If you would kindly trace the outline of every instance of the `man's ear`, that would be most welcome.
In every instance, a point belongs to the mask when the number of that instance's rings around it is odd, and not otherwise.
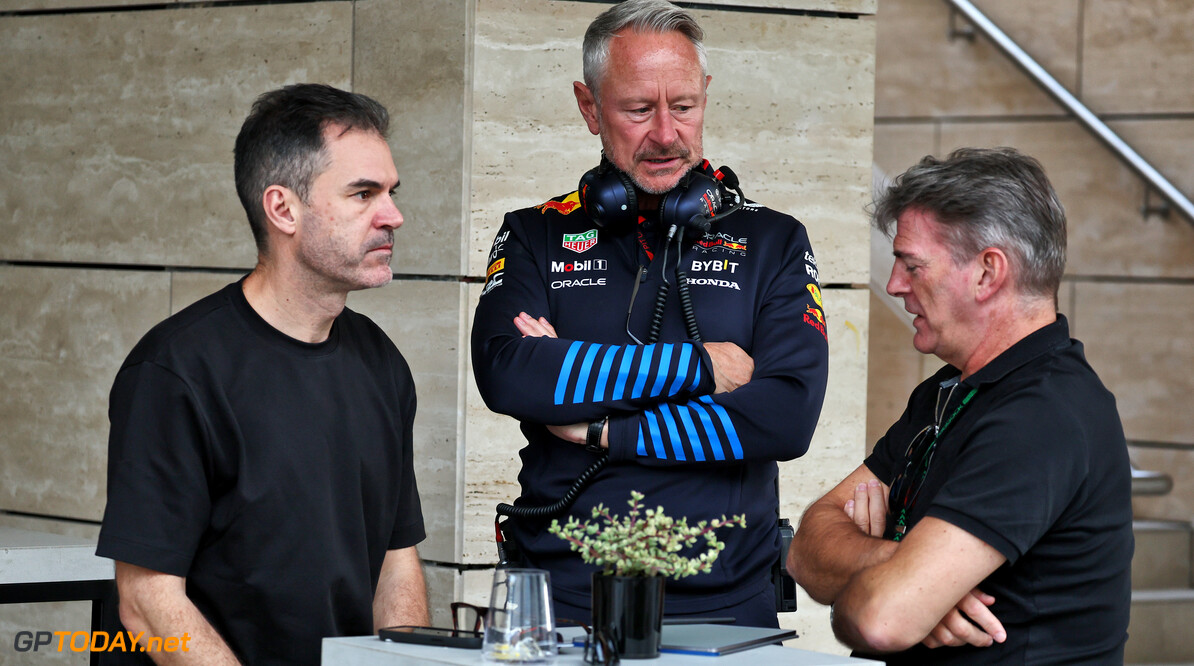
[[[291,189],[276,184],[268,187],[263,194],[263,206],[267,221],[274,230],[285,235],[290,236],[296,232],[299,219],[301,215],[299,198]]]
[[[599,114],[595,97],[590,89],[583,83],[579,81],[574,81],[574,93],[577,101],[578,107],[586,123],[590,132],[594,135],[599,135]]]
[[[976,259],[975,266],[976,279],[974,288],[976,301],[982,302],[987,300],[996,294],[1008,284],[1011,277],[1009,272],[1010,264],[1006,254],[999,248],[990,247],[981,251]]]

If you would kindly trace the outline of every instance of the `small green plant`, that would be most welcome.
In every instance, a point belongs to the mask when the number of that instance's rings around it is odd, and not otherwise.
[[[568,542],[572,550],[579,552],[585,562],[601,566],[605,575],[632,576],[669,576],[677,579],[709,571],[724,545],[717,537],[715,529],[734,526],[745,527],[745,515],[739,515],[728,519],[724,516],[689,527],[686,517],[676,520],[666,515],[661,507],[643,510],[641,503],[645,496],[632,489],[629,513],[624,517],[615,517],[602,503],[592,508],[592,517],[603,522],[579,521],[573,516],[563,525],[553,519],[549,532]],[[681,556],[680,550],[695,545],[703,536],[706,549],[694,557]]]

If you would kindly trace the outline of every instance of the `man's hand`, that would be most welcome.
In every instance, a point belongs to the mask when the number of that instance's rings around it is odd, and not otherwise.
[[[754,368],[754,360],[737,345],[731,342],[708,342],[703,345],[711,360],[713,365],[712,369],[716,384],[714,393],[729,392],[749,382],[752,376]]]
[[[565,441],[580,445],[586,444],[586,440],[588,427],[588,423],[577,423],[579,424],[559,425],[546,425],[548,431],[557,437]],[[606,435],[603,429],[602,438],[602,448],[608,448],[608,441]]]
[[[995,642],[1002,642],[1007,638],[1003,626],[988,608],[996,600],[992,597],[975,588],[959,601],[957,605],[946,614],[938,624],[922,642],[926,647],[933,648],[948,646],[972,645],[985,648]],[[883,538],[887,509],[887,498],[876,478],[855,487],[854,498],[845,503],[844,510],[863,533],[869,536]]]
[[[922,642],[926,647],[933,648],[945,646],[960,646],[969,644],[978,647],[989,647],[993,642],[1000,643],[1006,641],[1006,631],[988,607],[995,602],[995,598],[975,588],[958,602],[945,616]]]
[[[885,530],[885,524],[887,509],[887,498],[883,490],[882,484],[876,479],[870,479],[867,483],[858,485],[855,489],[853,498],[845,503],[844,510],[864,534],[873,537],[882,538]]]
[[[512,321],[523,337],[544,337],[557,338],[556,330],[545,317],[534,318],[525,312],[521,312]],[[586,441],[588,426],[587,422],[567,425],[550,425],[546,426],[549,432],[561,439],[576,444],[585,445]],[[600,444],[602,448],[608,448],[608,437],[607,432],[603,430]]]
[[[518,316],[513,320],[515,326],[524,337],[544,337],[557,338],[558,336],[554,328],[545,317],[534,318],[525,312],[520,312]]]

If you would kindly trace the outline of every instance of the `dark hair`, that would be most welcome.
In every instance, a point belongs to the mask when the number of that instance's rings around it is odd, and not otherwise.
[[[306,204],[311,182],[327,165],[323,132],[330,124],[349,130],[373,131],[385,138],[388,131],[389,115],[383,106],[369,97],[320,84],[295,84],[262,94],[257,98],[236,139],[234,153],[234,170],[237,193],[245,210],[259,253],[267,250],[266,220],[262,202],[264,191],[272,185],[281,185],[292,190]]]
[[[956,263],[968,261],[985,248],[994,247],[1005,251],[1012,265],[1014,282],[1023,293],[1056,297],[1066,260],[1066,223],[1064,210],[1040,163],[1035,159],[1012,148],[1001,147],[992,149],[964,148],[956,150],[943,160],[927,156],[900,176],[874,203],[872,219],[877,228],[890,237],[896,220],[908,209],[920,209],[930,213],[947,229],[946,242]]]
[[[611,40],[620,32],[628,27],[637,32],[665,33],[674,31],[679,32],[689,39],[696,49],[702,73],[707,75],[707,61],[705,48],[703,44],[703,30],[689,13],[664,0],[626,0],[616,4],[596,17],[586,30],[582,49],[584,82],[593,94],[596,101],[600,100],[600,84],[608,62]]]

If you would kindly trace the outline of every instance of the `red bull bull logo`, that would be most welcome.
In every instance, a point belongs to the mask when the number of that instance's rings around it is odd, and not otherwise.
[[[806,305],[806,315],[812,315],[823,327],[825,322],[824,321],[823,313],[819,309],[814,307],[810,305]]]
[[[555,211],[563,215],[567,215],[580,208],[579,196],[579,192],[573,192],[560,201],[550,200],[535,207],[539,211],[544,214],[549,210]]]

